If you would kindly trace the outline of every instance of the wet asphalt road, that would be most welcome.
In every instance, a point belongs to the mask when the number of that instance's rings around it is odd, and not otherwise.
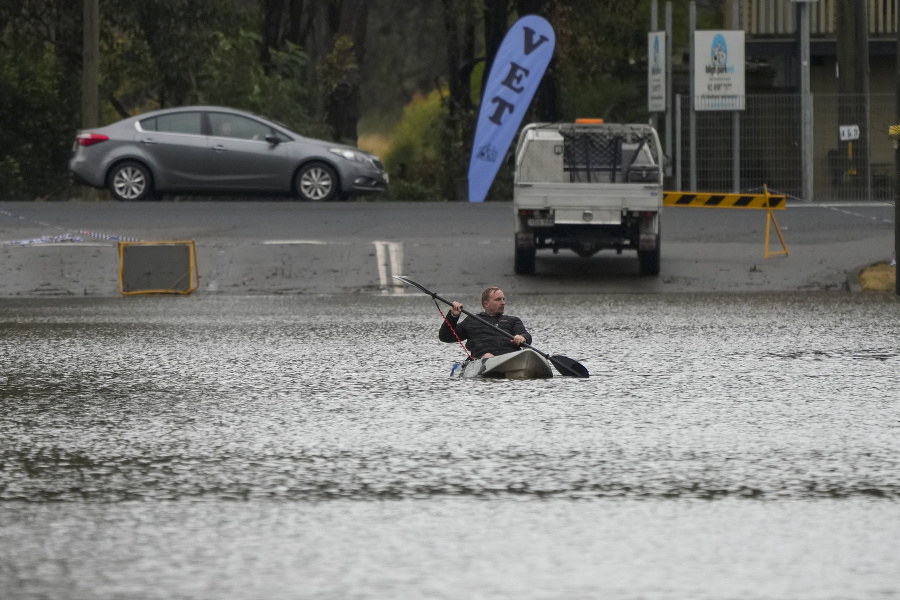
[[[200,293],[239,294],[395,293],[391,275],[405,274],[440,293],[472,294],[493,283],[511,294],[529,294],[841,291],[847,284],[849,272],[892,257],[894,244],[894,206],[884,203],[817,204],[789,202],[787,210],[774,212],[790,255],[764,257],[767,214],[758,210],[666,208],[662,222],[662,271],[658,277],[639,276],[636,254],[605,251],[585,260],[568,251],[539,251],[535,276],[516,276],[513,272],[513,220],[511,203],[381,202],[314,203],[220,200],[216,201],[135,203],[93,202],[0,202],[0,295],[4,297],[69,295],[118,296],[119,259],[116,238],[146,241],[196,241]],[[773,226],[770,232],[770,253],[783,249]]]

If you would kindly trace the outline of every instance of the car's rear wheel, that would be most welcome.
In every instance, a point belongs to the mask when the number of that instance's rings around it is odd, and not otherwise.
[[[130,161],[117,164],[110,173],[109,180],[109,190],[118,201],[139,201],[147,199],[153,192],[152,178],[148,169],[142,164]]]
[[[337,176],[333,168],[323,163],[310,163],[300,168],[295,177],[295,185],[296,193],[301,200],[308,201],[327,201],[337,198],[339,191]]]

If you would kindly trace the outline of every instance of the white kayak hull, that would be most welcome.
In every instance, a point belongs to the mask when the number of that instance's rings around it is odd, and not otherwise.
[[[454,364],[450,377],[473,378],[490,378],[523,379],[548,378],[553,376],[551,363],[541,354],[529,348],[525,348],[519,351],[488,358],[478,359]]]

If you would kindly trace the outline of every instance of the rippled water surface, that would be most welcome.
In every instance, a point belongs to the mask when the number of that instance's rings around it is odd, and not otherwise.
[[[539,349],[576,358],[590,369],[592,378],[525,382],[450,380],[448,371],[463,350],[436,341],[440,316],[428,296],[258,297],[147,297],[143,298],[0,300],[0,599],[228,598],[514,598],[783,599],[900,598],[900,411],[898,407],[900,304],[891,296],[845,295],[519,296],[509,292],[508,312],[524,317]]]

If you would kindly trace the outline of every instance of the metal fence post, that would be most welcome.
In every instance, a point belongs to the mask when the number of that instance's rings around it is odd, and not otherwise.
[[[733,193],[740,193],[740,161],[741,157],[740,148],[740,124],[741,120],[740,111],[736,110],[732,113],[732,189]],[[740,29],[739,7],[739,0],[732,0],[732,29],[736,30]]]
[[[694,46],[696,23],[696,2],[692,0],[689,6],[689,36],[691,52],[689,76],[690,82],[690,92],[689,107],[690,111],[689,124],[690,129],[689,134],[689,140],[690,148],[689,153],[690,187],[691,191],[697,191],[697,142],[696,119],[695,100],[696,94],[694,76],[695,69],[697,68],[697,58],[695,57]]]
[[[801,85],[801,142],[803,199],[809,202],[813,201],[813,139],[812,98],[810,88],[810,11],[808,1],[799,1],[798,6],[800,19]]]
[[[675,190],[682,191],[682,95],[678,93],[675,97],[675,118],[676,122],[675,129],[675,136],[676,140],[675,145]]]
[[[673,145],[672,118],[672,74],[673,76],[672,57],[673,19],[672,3],[671,0],[666,3],[665,14],[666,46],[666,105],[665,138],[665,153],[669,158],[670,164],[666,164],[666,176],[672,176]]]

